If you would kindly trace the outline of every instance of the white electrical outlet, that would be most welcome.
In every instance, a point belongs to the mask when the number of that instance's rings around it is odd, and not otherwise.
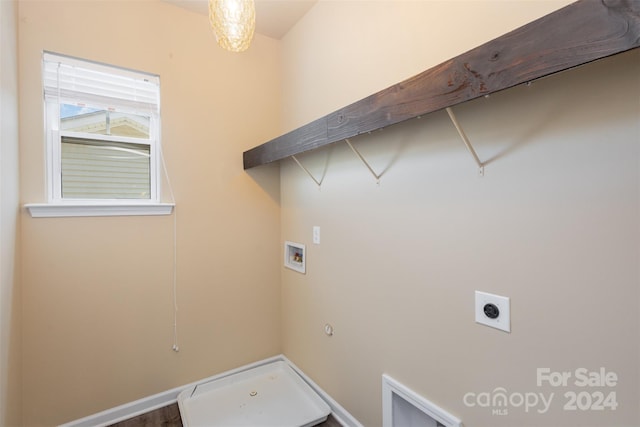
[[[313,234],[313,243],[316,244],[320,244],[320,226],[313,226],[313,230],[312,228]]]
[[[508,332],[510,332],[510,299],[507,297],[491,294],[479,291],[475,291],[475,322]]]

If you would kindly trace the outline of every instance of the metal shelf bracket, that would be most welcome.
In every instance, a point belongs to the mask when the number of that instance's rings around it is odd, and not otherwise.
[[[344,140],[351,149],[358,157],[364,164],[372,175],[373,175],[376,180],[376,183],[379,184],[382,174],[377,174],[373,169],[371,166],[362,155],[352,144],[348,138]]]
[[[452,122],[459,134],[462,140],[466,147],[473,157],[479,169],[479,175],[484,177],[484,163],[481,162],[476,152],[470,142],[468,138],[450,107],[447,107],[446,110]]]
[[[306,172],[311,179],[315,182],[319,189],[321,188],[322,180],[323,182],[324,176],[321,180],[317,180],[309,170],[294,156],[296,155],[292,155],[291,157],[298,165],[302,169]]]

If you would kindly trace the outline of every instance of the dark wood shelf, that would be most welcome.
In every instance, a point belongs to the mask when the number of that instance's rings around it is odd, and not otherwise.
[[[245,170],[328,145],[364,133],[373,131],[540,78],[639,47],[640,43],[640,0],[580,0],[408,79],[345,107],[270,141],[244,152],[243,161]]]

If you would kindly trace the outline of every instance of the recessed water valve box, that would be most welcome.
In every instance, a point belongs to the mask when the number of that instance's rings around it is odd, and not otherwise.
[[[298,243],[286,241],[284,245],[284,266],[298,272],[305,274],[306,272],[306,260],[305,245]]]
[[[508,332],[510,332],[510,299],[507,297],[491,294],[479,291],[475,291],[475,322]]]

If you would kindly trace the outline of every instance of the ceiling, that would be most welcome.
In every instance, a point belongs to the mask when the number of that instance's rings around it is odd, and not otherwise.
[[[272,38],[279,39],[283,37],[302,17],[318,0],[255,0],[256,6],[256,32]],[[164,0],[170,3],[197,13],[208,16],[208,0]]]

